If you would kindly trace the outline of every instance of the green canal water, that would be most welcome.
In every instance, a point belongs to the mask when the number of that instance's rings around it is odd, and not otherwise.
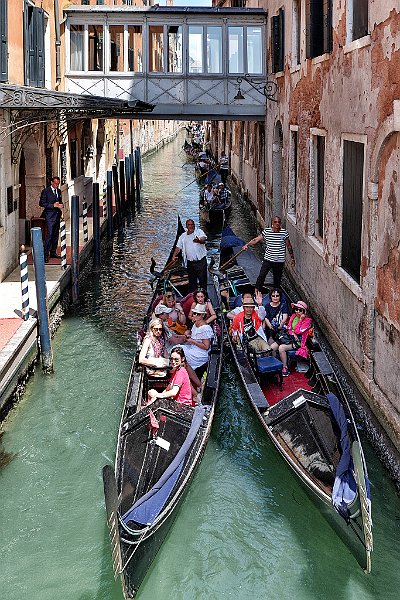
[[[193,171],[180,151],[182,136],[144,161],[144,196],[142,212],[120,237],[115,239],[98,272],[90,271],[83,278],[80,305],[65,317],[53,343],[55,374],[45,378],[38,368],[24,395],[5,423],[4,447],[16,456],[0,474],[0,600],[122,600],[119,583],[113,580],[101,476],[102,465],[113,462],[119,420],[135,344],[135,330],[140,323],[151,294],[147,272],[151,255],[162,265],[174,236],[177,210],[185,217],[197,216],[197,185],[180,190],[192,180]],[[141,600],[201,600],[238,599],[303,600],[398,599],[400,595],[400,502],[392,484],[368,443],[364,442],[371,479],[375,546],[372,575],[366,576],[347,549],[303,491],[264,435],[251,411],[231,363],[227,357],[215,423],[204,459],[175,521],[137,597]],[[252,234],[250,219],[237,207],[232,218],[236,228],[244,238]]]

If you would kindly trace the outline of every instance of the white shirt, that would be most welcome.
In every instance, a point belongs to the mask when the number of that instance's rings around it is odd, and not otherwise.
[[[198,227],[192,234],[188,234],[185,232],[180,236],[177,243],[177,247],[181,250],[185,266],[187,265],[187,261],[197,261],[207,256],[207,252],[205,244],[195,243],[193,241],[196,237],[200,239],[201,238],[206,238],[205,233]]]

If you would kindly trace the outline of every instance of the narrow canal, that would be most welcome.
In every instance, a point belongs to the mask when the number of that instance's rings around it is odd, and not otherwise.
[[[181,151],[182,136],[144,161],[144,210],[114,243],[98,273],[89,272],[82,283],[80,305],[65,317],[54,341],[55,375],[45,378],[38,369],[21,400],[5,423],[5,448],[16,454],[12,463],[0,472],[0,597],[4,600],[121,600],[120,586],[113,579],[100,469],[106,462],[113,462],[119,419],[135,344],[135,334],[151,295],[148,272],[151,255],[162,265],[175,234],[177,211],[184,217],[198,216],[198,193],[196,183],[185,188],[194,176]],[[400,501],[393,486],[368,443],[364,441],[372,486],[375,549],[372,574],[367,576],[299,486],[267,440],[249,408],[232,365],[227,359],[213,432],[202,463],[173,526],[140,591],[139,600],[201,600],[238,599],[303,600],[398,599],[400,586]],[[239,234],[245,238],[254,233],[244,210],[237,208],[232,216]]]

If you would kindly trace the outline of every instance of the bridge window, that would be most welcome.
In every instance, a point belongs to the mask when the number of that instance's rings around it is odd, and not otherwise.
[[[70,30],[70,67],[72,71],[84,71],[84,34],[85,34],[83,25],[71,25]]]
[[[243,27],[235,27],[228,27],[229,49],[229,67],[228,69],[229,73],[244,73],[243,56],[243,38],[244,36]]]
[[[88,71],[103,71],[103,25],[88,25]]]
[[[163,72],[164,68],[163,53],[163,26],[149,26],[149,72]]]
[[[128,70],[131,72],[143,72],[143,59],[142,36],[142,27],[135,25],[128,25]]]
[[[223,73],[222,56],[222,27],[207,27],[207,69],[208,73]]]
[[[110,51],[110,71],[124,71],[124,25],[118,26],[109,26]]]
[[[189,26],[189,73],[203,73],[203,26]]]
[[[182,53],[182,26],[168,26],[168,72],[178,73],[182,73],[183,68]]]
[[[262,74],[263,70],[262,65],[262,31],[261,27],[246,27],[247,37],[247,68],[246,72],[250,74]]]

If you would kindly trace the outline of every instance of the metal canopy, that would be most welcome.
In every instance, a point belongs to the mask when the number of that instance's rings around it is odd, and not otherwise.
[[[38,88],[0,84],[0,108],[9,110],[10,117],[9,122],[0,128],[0,143],[11,135],[11,159],[14,164],[18,163],[22,147],[27,139],[32,133],[37,132],[40,125],[49,124],[56,124],[57,136],[61,138],[73,127],[86,119],[94,118],[98,119],[137,118],[139,114],[144,116],[153,110],[155,106],[138,100],[125,101],[118,99],[87,95],[73,94]]]
[[[128,101],[116,98],[109,98],[101,96],[85,95],[54,91],[43,88],[34,88],[27,86],[6,85],[0,83],[0,105],[2,109],[57,110],[81,111],[87,113],[87,117],[90,117],[92,113],[99,111],[108,113],[110,118],[114,116],[114,112],[122,113],[137,112],[143,113],[153,111],[154,105],[138,100],[132,100]]]

